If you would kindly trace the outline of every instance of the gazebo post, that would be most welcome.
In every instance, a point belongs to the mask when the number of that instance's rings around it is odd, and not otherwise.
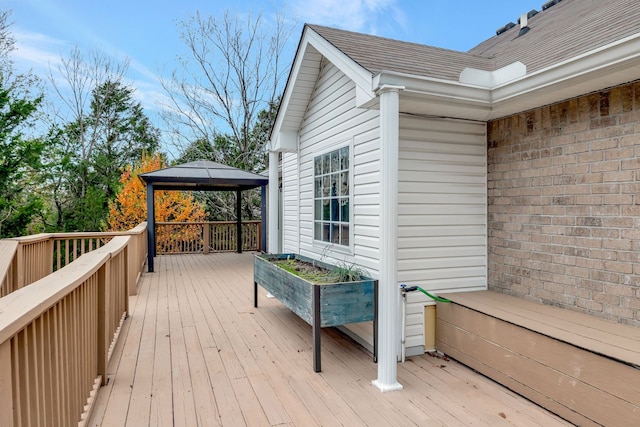
[[[241,197],[242,193],[242,190],[236,190],[236,211],[237,225],[236,223],[237,229],[237,253],[242,253],[242,211],[242,201]]]
[[[153,183],[149,182],[147,185],[147,211],[148,215],[147,222],[147,234],[148,246],[147,250],[148,254],[148,272],[154,272],[154,258],[156,254],[155,235],[155,223],[154,200],[154,190]]]

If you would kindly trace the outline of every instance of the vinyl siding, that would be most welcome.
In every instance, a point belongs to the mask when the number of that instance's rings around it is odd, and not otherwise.
[[[283,154],[283,194],[284,202],[283,251],[293,252],[334,264],[342,262],[352,263],[364,268],[370,277],[378,278],[379,231],[379,111],[356,108],[355,96],[355,84],[333,64],[323,61],[321,70],[299,131],[298,153]],[[350,206],[351,224],[350,247],[334,246],[313,240],[314,157],[348,145],[350,152],[350,180],[349,185],[351,196]],[[372,351],[373,334],[371,321],[358,324],[346,325],[341,329]]]
[[[398,281],[410,285],[417,285],[431,292],[439,292],[486,289],[487,265],[487,205],[486,128],[485,124],[439,119],[426,119],[402,116],[400,124],[398,235]],[[418,292],[407,295],[407,312],[405,321],[406,343],[408,354],[419,353],[424,341],[423,307],[432,300]]]
[[[298,229],[299,215],[298,202],[299,198],[298,189],[298,157],[297,153],[283,153],[282,158],[282,179],[283,219],[283,226],[282,253],[299,253],[299,248]]]
[[[299,176],[300,182],[299,201],[300,205],[298,234],[300,241],[299,252],[303,255],[333,263],[343,262],[354,263],[366,269],[370,276],[377,277],[378,269],[378,245],[379,239],[378,222],[379,142],[378,119],[379,111],[355,108],[355,84],[332,64],[324,62],[299,133]],[[350,153],[350,181],[349,185],[351,196],[350,212],[352,221],[351,242],[350,247],[332,246],[313,240],[313,208],[314,158],[319,155],[349,145]]]

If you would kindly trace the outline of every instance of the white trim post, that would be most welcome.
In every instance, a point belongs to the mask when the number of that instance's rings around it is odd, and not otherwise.
[[[384,85],[376,92],[380,99],[380,220],[380,262],[378,296],[378,378],[371,383],[383,392],[399,390],[404,387],[397,381],[398,350],[400,341],[401,300],[397,279],[397,229],[399,149],[399,93],[404,87]]]
[[[279,235],[278,237],[279,229],[278,225],[279,221],[279,151],[269,151],[269,167],[268,204],[269,202],[268,211],[268,253],[280,253],[279,243]]]

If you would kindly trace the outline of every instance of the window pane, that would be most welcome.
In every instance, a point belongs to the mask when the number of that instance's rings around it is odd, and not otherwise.
[[[333,222],[338,221],[340,220],[339,215],[339,199],[335,198],[331,198],[331,215],[330,220]]]
[[[317,220],[322,220],[323,211],[323,207],[322,200],[316,200],[315,202],[315,206],[314,219]]]
[[[329,221],[330,219],[330,207],[329,203],[330,201],[329,199],[325,199],[322,201],[323,205],[322,210],[323,214],[322,219],[326,221]]]
[[[339,152],[335,151],[331,153],[331,172],[336,172],[340,170],[340,159]]]
[[[322,231],[323,235],[321,239],[322,240],[328,242],[330,242],[330,225],[325,223],[323,223],[322,226]]]
[[[315,223],[314,232],[314,239],[319,240],[325,240],[323,239],[322,228],[322,223],[318,222]]]
[[[315,198],[319,198],[322,197],[322,181],[320,178],[316,178],[315,181]]]
[[[349,152],[348,147],[345,147],[340,150],[341,168],[341,170],[348,170],[349,168]]]
[[[332,243],[339,244],[340,242],[340,226],[338,225],[333,224],[331,225],[330,226],[330,234],[331,232],[330,238],[330,242]]]
[[[340,244],[343,245],[349,245],[349,226],[347,225],[341,225],[341,237]]]
[[[334,197],[338,195],[339,187],[338,179],[339,175],[337,174],[333,174],[330,176],[331,184],[331,196],[335,196]]]
[[[316,157],[314,161],[314,175],[316,175],[317,176],[322,174],[322,164],[321,157]]]
[[[348,222],[350,221],[349,212],[349,199],[347,198],[342,198],[340,202],[341,205],[340,210],[340,221],[343,222]]]
[[[340,174],[340,181],[341,185],[340,190],[341,190],[339,195],[344,196],[350,195],[349,194],[349,190],[348,173],[344,172]]]
[[[322,173],[325,174],[329,173],[330,171],[329,165],[330,159],[328,154],[326,154],[322,156],[323,168]]]

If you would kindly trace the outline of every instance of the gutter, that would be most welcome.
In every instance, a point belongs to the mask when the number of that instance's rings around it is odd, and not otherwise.
[[[640,78],[640,72],[632,72],[636,67],[640,67],[640,34],[636,34],[533,73],[527,74],[525,66],[517,62],[492,72],[467,68],[461,74],[459,81],[445,80],[419,76],[391,71],[383,71],[372,77],[370,93],[374,94],[384,85],[404,86],[405,90],[401,94],[401,102],[412,97],[439,104],[463,118],[489,120],[523,111],[537,106],[549,104],[605,88],[625,83]],[[441,108],[436,105],[433,109]]]

